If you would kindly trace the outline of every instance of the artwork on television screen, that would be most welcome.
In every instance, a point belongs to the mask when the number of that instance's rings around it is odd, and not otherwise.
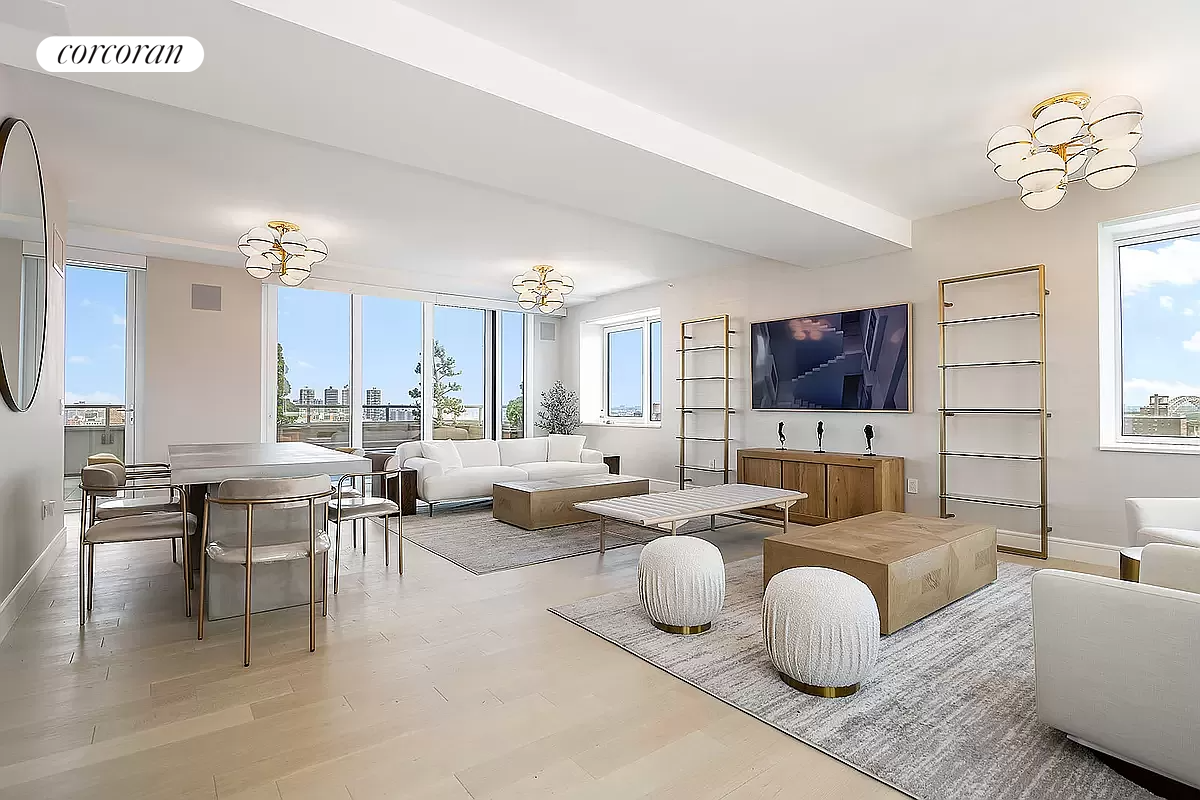
[[[751,333],[752,381],[753,409],[765,410],[910,411],[910,304],[895,305],[753,323]]]

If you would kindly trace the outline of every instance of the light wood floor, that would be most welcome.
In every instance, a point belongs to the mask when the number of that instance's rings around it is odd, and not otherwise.
[[[547,607],[631,585],[639,548],[631,547],[478,577],[411,544],[406,546],[404,577],[383,569],[381,529],[374,530],[367,558],[345,551],[340,595],[331,599],[328,619],[318,618],[318,650],[307,651],[307,608],[261,614],[254,619],[254,662],[249,669],[241,667],[241,620],[211,623],[204,642],[196,641],[194,621],[183,618],[180,575],[163,543],[98,548],[95,611],[85,628],[78,627],[75,548],[70,545],[0,648],[0,798],[310,798],[605,798],[886,798],[899,794],[545,611]],[[766,527],[742,525],[713,534],[728,562],[758,554]]]

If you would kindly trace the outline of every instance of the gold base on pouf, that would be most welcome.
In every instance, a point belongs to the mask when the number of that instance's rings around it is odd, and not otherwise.
[[[1121,552],[1119,558],[1120,579],[1124,581],[1135,582],[1140,582],[1140,558],[1132,558]]]
[[[857,692],[860,687],[859,683],[843,687],[830,687],[814,686],[798,681],[783,673],[779,673],[780,678],[791,687],[809,695],[826,698],[836,698],[849,696]]]
[[[668,633],[684,635],[689,635],[701,633],[708,631],[711,627],[711,622],[696,626],[684,626],[668,625],[651,620],[653,625],[660,630]]]

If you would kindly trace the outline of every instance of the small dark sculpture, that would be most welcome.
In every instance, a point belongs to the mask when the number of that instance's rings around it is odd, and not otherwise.
[[[872,448],[872,440],[874,437],[874,430],[872,425],[868,424],[864,427],[864,432],[867,445],[867,451],[865,455],[873,456],[874,454]]]
[[[778,422],[778,435],[780,446],[778,449],[782,450],[786,449],[786,439],[784,431],[784,422]]]
[[[817,446],[816,453],[824,453],[822,441],[824,430],[823,421],[818,421],[816,428],[817,442]]]

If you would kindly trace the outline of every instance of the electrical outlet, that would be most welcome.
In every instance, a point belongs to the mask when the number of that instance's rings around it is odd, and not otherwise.
[[[51,516],[53,512],[54,501],[48,500],[41,501],[41,519],[44,520]]]
[[[907,481],[907,494],[918,494],[918,479],[914,478],[908,478]]]
[[[717,466],[717,459],[715,458],[711,458],[708,465],[711,468],[715,469]]]

